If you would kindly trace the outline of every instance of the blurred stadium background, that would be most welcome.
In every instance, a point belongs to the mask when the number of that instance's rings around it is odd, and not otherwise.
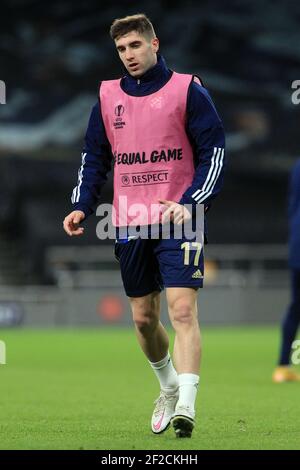
[[[199,74],[212,95],[226,128],[228,164],[224,189],[208,215],[209,243],[206,249],[206,287],[200,295],[201,318],[204,324],[278,323],[288,299],[287,242],[287,223],[286,204],[288,173],[299,152],[299,108],[291,102],[291,82],[299,77],[300,6],[298,2],[248,1],[204,1],[114,2],[91,0],[84,2],[53,1],[45,8],[42,2],[31,0],[2,0],[1,5],[2,26],[0,31],[1,79],[6,83],[7,103],[0,106],[0,325],[52,326],[79,325],[130,324],[130,313],[123,293],[118,266],[113,255],[113,241],[98,241],[96,234],[97,216],[90,216],[84,238],[71,240],[62,230],[62,221],[71,208],[70,196],[76,181],[84,135],[91,107],[97,101],[98,80],[121,76],[121,68],[107,31],[113,18],[140,11],[146,12],[153,21],[161,41],[161,51],[171,69]],[[103,202],[110,202],[112,195],[112,175],[103,192]]]
[[[289,171],[300,153],[299,139],[300,107],[292,104],[292,82],[300,78],[300,3],[295,1],[222,0],[137,2],[88,0],[84,2],[19,0],[1,0],[0,79],[6,83],[6,105],[0,105],[0,337],[7,345],[7,365],[1,368],[1,448],[191,449],[207,448],[299,448],[298,406],[298,387],[279,388],[271,383],[271,373],[277,359],[280,321],[289,299],[289,276],[287,262],[287,188]],[[155,439],[147,427],[157,387],[134,338],[133,328],[118,328],[132,324],[128,303],[124,295],[118,265],[113,256],[113,241],[99,241],[96,236],[97,216],[89,217],[83,238],[70,238],[63,232],[62,221],[71,208],[70,198],[81,162],[81,151],[90,111],[97,98],[98,81],[118,77],[122,72],[108,30],[113,18],[144,11],[153,21],[161,42],[161,51],[171,69],[200,74],[210,92],[224,123],[226,131],[228,164],[224,188],[208,214],[209,244],[206,248],[206,286],[198,297],[205,347],[205,359],[203,363],[199,423],[191,442],[177,443],[171,434]],[[111,174],[103,192],[102,202],[110,202],[112,197],[112,178]],[[163,303],[162,316],[167,323],[166,307]]]

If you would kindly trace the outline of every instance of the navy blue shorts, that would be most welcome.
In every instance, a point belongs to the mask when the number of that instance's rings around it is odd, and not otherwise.
[[[143,239],[139,238],[128,241],[116,242],[115,247],[115,256],[120,264],[122,279],[127,297],[141,297],[156,291],[160,291],[165,287],[180,287],[203,288],[204,265],[203,246],[199,243],[182,239]]]

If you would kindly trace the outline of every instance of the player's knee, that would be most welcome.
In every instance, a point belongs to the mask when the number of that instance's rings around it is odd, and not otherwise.
[[[171,320],[174,327],[176,328],[176,325],[182,325],[180,324],[188,325],[192,324],[194,322],[195,316],[194,310],[190,303],[186,302],[177,302],[172,306],[171,311]]]
[[[136,326],[138,330],[142,333],[144,332],[151,331],[156,328],[156,327],[158,323],[158,319],[153,310],[149,309],[138,309],[138,310],[134,312],[133,319]]]

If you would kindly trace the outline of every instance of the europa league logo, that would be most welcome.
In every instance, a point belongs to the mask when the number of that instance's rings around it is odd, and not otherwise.
[[[115,109],[115,115],[119,117],[123,115],[124,111],[124,106],[120,104],[121,105],[116,106]]]

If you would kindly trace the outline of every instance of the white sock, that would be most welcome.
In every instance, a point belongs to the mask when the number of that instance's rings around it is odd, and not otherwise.
[[[189,373],[178,374],[179,390],[179,399],[177,403],[176,407],[181,406],[190,408],[192,412],[195,412],[195,404],[197,392],[198,385],[200,379],[198,375]]]
[[[160,384],[160,388],[164,391],[171,394],[178,388],[178,378],[177,373],[173,365],[172,360],[168,352],[167,356],[160,361],[154,363],[149,361],[152,368],[158,379]]]

